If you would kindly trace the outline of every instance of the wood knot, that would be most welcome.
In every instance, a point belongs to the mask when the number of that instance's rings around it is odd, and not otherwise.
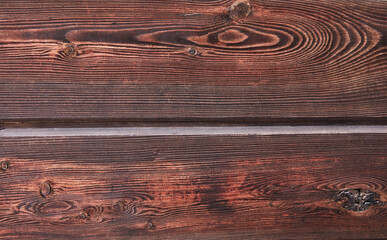
[[[344,208],[351,211],[358,212],[364,211],[373,205],[380,205],[378,204],[384,205],[384,203],[379,200],[380,195],[376,193],[367,190],[357,189],[347,189],[345,190],[339,191],[337,195],[336,196],[336,201]]]
[[[116,212],[120,212],[125,211],[125,203],[123,201],[119,201],[115,203],[114,202],[113,207],[112,205],[114,211]]]
[[[81,213],[85,215],[87,219],[89,219],[93,217],[98,217],[104,210],[105,209],[101,206],[89,206],[84,209],[83,208],[83,213]]]
[[[80,214],[79,217],[79,218],[83,220],[86,219],[88,218],[86,217],[88,217],[86,213],[84,213],[84,212]]]
[[[145,228],[149,230],[153,230],[155,227],[155,226],[151,220],[148,220],[145,224]]]
[[[77,54],[77,52],[74,45],[70,44],[67,44],[64,49],[63,52],[65,56],[70,57],[75,57]]]
[[[237,2],[236,2],[230,6],[228,14],[229,18],[235,21],[240,21],[246,18],[250,15],[251,11],[251,6],[249,2],[247,1],[239,1]]]
[[[5,171],[9,168],[9,163],[6,161],[1,161],[0,165],[2,170]]]
[[[189,48],[188,51],[189,54],[193,56],[194,56],[198,55],[198,50],[194,48]]]
[[[42,197],[46,197],[52,193],[52,188],[49,182],[43,182],[40,187],[40,194]]]

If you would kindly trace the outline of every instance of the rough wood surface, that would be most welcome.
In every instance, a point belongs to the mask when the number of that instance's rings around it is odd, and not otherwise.
[[[32,1],[1,0],[0,5],[0,120],[97,119],[101,120],[126,119],[131,120],[174,119],[244,119],[313,118],[366,118],[387,117],[387,60],[386,56],[387,12],[387,1],[369,0],[288,0],[242,1],[210,0],[202,1],[180,0],[163,1],[159,0],[109,1]]]
[[[1,164],[0,177],[0,236],[4,239],[165,239],[270,239],[275,238],[298,239],[336,239],[385,238],[387,221],[386,161],[387,143],[386,134],[335,134],[331,135],[215,136],[145,136],[139,137],[119,136],[89,137],[0,137]]]
[[[385,124],[387,117],[387,1],[371,0],[103,0],[0,0],[0,239],[219,239],[332,239],[387,238],[387,133]],[[360,126],[306,126],[332,123],[364,124]],[[289,127],[292,123],[304,126]]]

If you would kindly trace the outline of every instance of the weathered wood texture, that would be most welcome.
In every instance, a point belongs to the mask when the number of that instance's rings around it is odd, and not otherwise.
[[[8,129],[0,132],[0,238],[5,239],[285,239],[330,239],[387,238],[387,135],[384,126],[330,127],[342,130],[341,134],[329,134],[315,127],[283,128],[264,134],[235,126],[242,124],[338,123],[338,121],[380,124],[387,121],[387,1],[369,0],[195,0],[141,0],[83,1],[0,0],[0,128],[12,126],[47,127],[43,129]],[[195,132],[200,124],[227,126],[226,134],[205,131]],[[80,128],[94,126],[115,126],[119,125],[157,127],[144,129]],[[192,126],[179,136],[171,134],[182,130],[175,126]],[[70,125],[72,129],[47,129]]]
[[[250,239],[280,238],[285,239],[335,239],[386,238],[387,221],[386,162],[387,142],[386,134],[338,134],[332,135],[219,136],[97,137],[0,138],[1,165],[0,180],[0,236],[5,239],[44,239],[48,238],[65,239]]]
[[[9,1],[1,0],[0,5],[0,120],[55,119],[102,119],[106,120],[121,119],[147,120],[158,119],[248,119],[308,118],[387,117],[387,63],[386,52],[387,16],[387,1],[369,0],[323,0],[319,1],[301,0],[230,1],[222,0],[193,1],[189,0],[77,1]]]

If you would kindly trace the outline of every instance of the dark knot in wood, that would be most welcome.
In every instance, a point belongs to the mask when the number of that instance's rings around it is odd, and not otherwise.
[[[83,219],[87,219],[87,217],[88,217],[86,213],[81,213],[79,217],[81,218],[79,219],[85,220]]]
[[[146,229],[151,230],[152,230],[156,227],[155,226],[151,220],[148,220],[145,225]]]
[[[0,163],[1,167],[1,168],[4,172],[5,171],[9,168],[9,163],[6,161],[1,161],[1,165]]]
[[[77,54],[76,50],[74,45],[70,44],[66,45],[63,51],[64,54],[69,57],[75,57]]]
[[[189,48],[188,51],[189,54],[193,56],[197,55],[198,53],[198,51],[194,48]]]
[[[385,204],[379,200],[380,195],[376,193],[367,190],[355,189],[346,189],[348,190],[343,190],[338,192],[336,196],[336,201],[339,202],[342,207],[348,210],[359,212],[363,211],[367,209],[372,205]]]
[[[240,21],[246,18],[250,15],[251,11],[251,6],[249,2],[245,1],[238,1],[231,5],[231,6],[228,13],[229,18],[235,21]]]
[[[50,184],[51,183],[45,182],[44,181],[41,185],[40,190],[40,194],[42,197],[46,197],[52,193],[52,188]]]
[[[117,212],[121,212],[125,211],[125,203],[123,201],[119,201],[115,203],[114,202],[113,207],[112,205],[114,211]]]

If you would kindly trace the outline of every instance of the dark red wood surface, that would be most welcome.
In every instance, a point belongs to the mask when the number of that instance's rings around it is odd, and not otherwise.
[[[95,137],[0,137],[1,160],[6,162],[6,168],[0,172],[0,236],[5,239],[70,239],[236,239],[342,239],[379,238],[386,237],[387,207],[386,177],[387,167],[386,161],[387,141],[386,134],[322,134],[316,135],[226,136],[189,136]],[[346,190],[375,193],[374,199],[363,200],[371,205],[363,209],[346,209],[356,206],[356,202],[350,203],[349,199],[360,200],[346,196],[338,197]]]
[[[206,1],[177,0],[169,1],[152,0],[120,1],[9,1],[1,0],[0,8],[0,121],[97,119],[106,121],[119,120],[136,120],[179,119],[196,121],[201,120],[227,119],[334,118],[387,118],[387,65],[386,50],[387,2],[378,0],[328,0],[316,1],[306,0],[228,1],[224,0]]]
[[[89,0],[0,0],[0,239],[286,239],[387,239],[387,228],[387,1],[381,0],[125,0],[100,1]],[[197,130],[202,126],[207,126],[209,131]],[[252,127],[252,132],[246,131],[247,125]]]

